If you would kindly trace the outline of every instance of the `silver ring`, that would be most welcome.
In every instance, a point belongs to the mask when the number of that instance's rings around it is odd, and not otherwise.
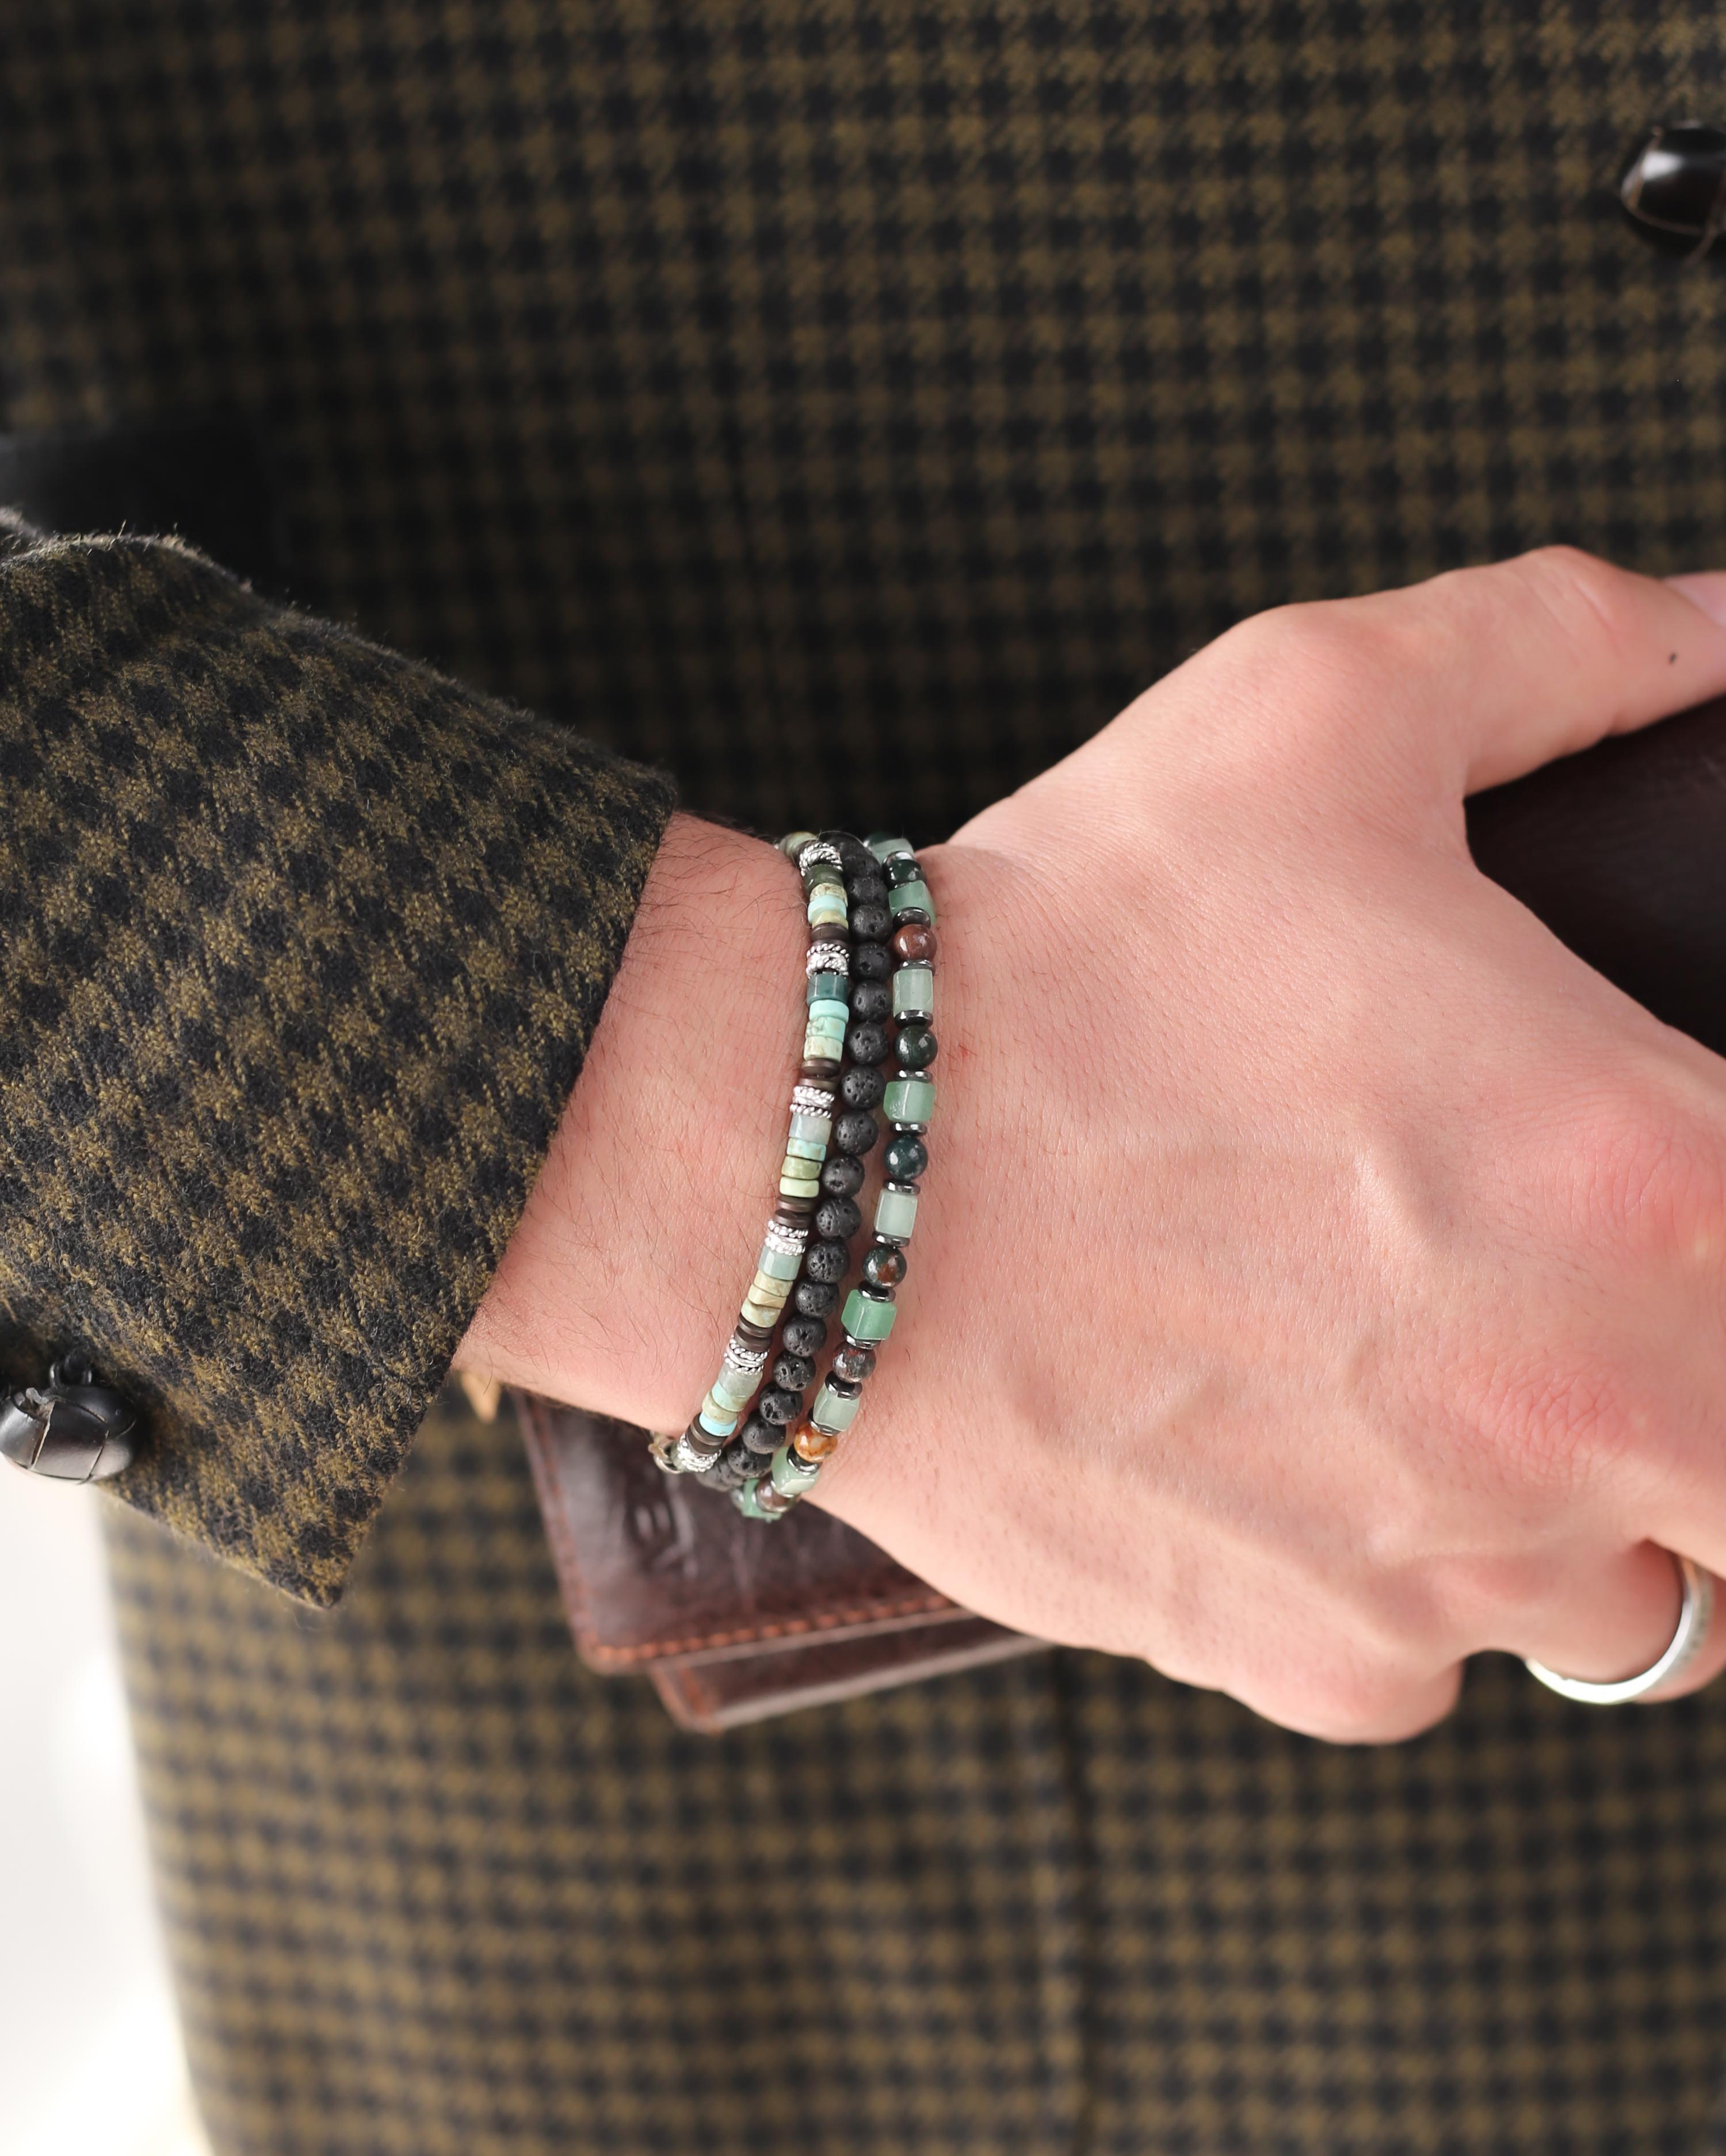
[[[1682,1597],[1678,1620],[1671,1641],[1659,1658],[1641,1673],[1615,1682],[1596,1682],[1564,1676],[1529,1658],[1524,1664],[1530,1674],[1552,1691],[1572,1701],[1596,1705],[1618,1705],[1644,1697],[1677,1675],[1697,1655],[1707,1637],[1713,1613],[1714,1578],[1688,1558],[1674,1555],[1673,1561],[1682,1582]]]

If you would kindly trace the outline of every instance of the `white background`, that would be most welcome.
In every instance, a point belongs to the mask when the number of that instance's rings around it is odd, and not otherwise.
[[[141,1827],[102,1568],[95,1492],[42,1481],[0,1462],[0,2147],[7,2156],[206,2156],[195,2118],[151,1902]]]

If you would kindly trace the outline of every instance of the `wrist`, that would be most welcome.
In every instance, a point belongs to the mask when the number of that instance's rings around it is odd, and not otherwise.
[[[626,949],[584,1064],[520,1223],[456,1357],[457,1366],[648,1427],[681,1427],[706,1389],[769,1206],[783,1149],[784,1110],[800,1052],[804,929],[795,874],[773,845],[681,814],[673,819],[650,872]]]

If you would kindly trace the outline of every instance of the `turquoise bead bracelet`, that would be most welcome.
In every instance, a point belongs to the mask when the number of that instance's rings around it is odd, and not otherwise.
[[[932,895],[908,842],[900,836],[877,833],[867,841],[868,851],[885,872],[893,959],[890,1010],[896,1028],[893,1075],[886,1085],[881,1104],[891,1135],[886,1152],[886,1178],[876,1198],[871,1244],[863,1260],[861,1279],[845,1298],[840,1318],[844,1338],[807,1414],[789,1430],[764,1470],[733,1491],[733,1501],[747,1517],[763,1520],[780,1518],[810,1490],[858,1413],[864,1384],[875,1368],[877,1349],[892,1332],[896,1317],[896,1291],[907,1272],[907,1251],[917,1220],[921,1178],[927,1166],[927,1134],[934,1111],[937,1088],[929,1071],[939,1046],[931,1026],[934,1015],[935,909]]]
[[[776,1331],[799,1280],[833,1130],[850,1008],[846,993],[850,962],[850,908],[838,844],[812,834],[799,832],[782,844],[801,875],[810,939],[806,962],[804,1032],[799,1078],[792,1091],[787,1138],[778,1183],[778,1199],[719,1369],[695,1416],[681,1433],[655,1433],[650,1442],[655,1460],[668,1472],[708,1475],[717,1466],[762,1389]]]

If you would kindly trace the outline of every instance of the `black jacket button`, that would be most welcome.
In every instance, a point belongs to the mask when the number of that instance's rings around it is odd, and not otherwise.
[[[1661,250],[1695,260],[1707,254],[1726,220],[1726,131],[1695,122],[1657,127],[1631,162],[1619,189],[1624,209],[1641,237]]]
[[[51,1368],[48,1386],[14,1394],[0,1409],[0,1453],[21,1468],[54,1478],[82,1483],[116,1475],[131,1462],[136,1449],[136,1415],[123,1394],[95,1382],[89,1369],[66,1371],[58,1363]]]

